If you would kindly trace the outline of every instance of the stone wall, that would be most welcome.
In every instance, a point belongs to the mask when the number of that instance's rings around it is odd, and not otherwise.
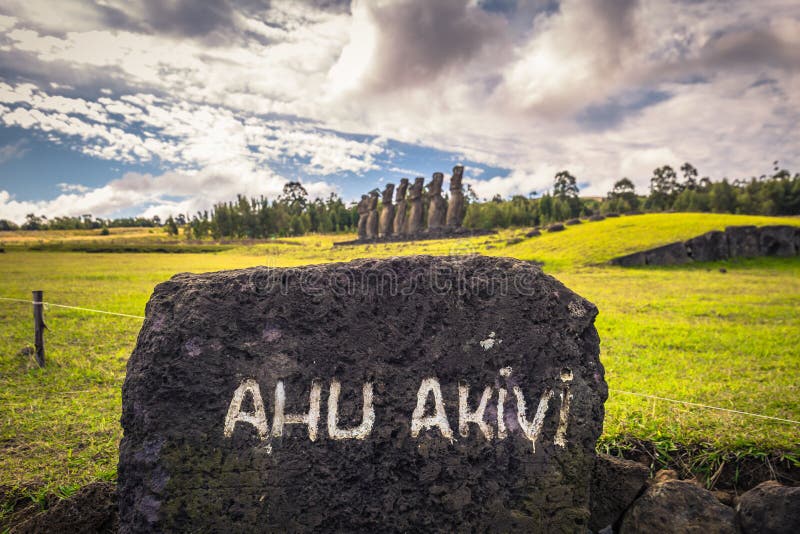
[[[677,265],[693,262],[704,262],[724,260],[737,257],[749,258],[761,256],[775,256],[786,257],[800,254],[800,227],[786,225],[760,226],[731,226],[722,231],[711,231],[683,242],[678,242],[612,259],[611,264],[627,267],[651,265]]]

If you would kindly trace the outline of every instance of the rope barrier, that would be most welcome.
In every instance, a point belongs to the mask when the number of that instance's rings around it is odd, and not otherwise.
[[[749,412],[738,410],[719,407],[697,403],[652,395],[609,388],[609,391],[613,392],[631,395],[658,400],[686,405],[696,407],[710,409],[742,415],[746,415],[765,419],[800,425],[800,421],[798,421],[770,416]]]
[[[751,412],[708,405],[653,395],[609,388],[610,392],[625,394],[635,396],[679,404],[713,410],[777,421],[785,423],[800,425],[800,421],[764,415]],[[47,302],[41,302],[45,305],[62,308],[131,318],[143,320],[146,317],[140,316],[81,307],[58,304]],[[32,304],[40,304],[29,300],[4,297],[0,297],[0,300],[18,302]]]
[[[0,297],[0,300],[11,301],[32,304],[43,304],[49,306],[62,308],[104,314],[139,319],[143,319],[146,317],[142,316],[107,311],[88,308],[45,302],[39,303],[24,299],[20,299],[4,297]]]

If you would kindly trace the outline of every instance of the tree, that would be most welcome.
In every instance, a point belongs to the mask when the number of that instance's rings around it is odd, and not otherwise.
[[[579,190],[576,182],[576,178],[566,170],[558,172],[555,176],[553,192],[555,197],[564,200],[578,197]]]
[[[44,216],[37,216],[33,213],[26,214],[26,222],[20,227],[24,230],[39,230],[43,228],[44,224]]]
[[[684,181],[682,185],[683,189],[687,189],[691,191],[695,190],[697,187],[697,180],[698,172],[696,168],[686,161],[680,168],[680,169],[683,174]]]
[[[300,182],[290,181],[284,185],[282,194],[279,198],[279,200],[287,204],[290,210],[293,215],[299,215],[305,208],[307,203],[308,195],[307,191]]]
[[[169,235],[174,236],[178,235],[178,226],[174,218],[170,215],[165,222],[165,230]]]
[[[677,181],[677,176],[674,170],[668,164],[653,170],[650,187],[650,196],[647,202],[647,207],[659,211],[670,209],[674,201],[681,189]]]
[[[616,182],[607,196],[608,203],[609,203],[607,211],[612,212],[626,212],[638,209],[639,200],[635,192],[635,187],[632,181],[625,177]]]
[[[713,184],[710,191],[710,207],[712,211],[720,213],[732,213],[735,211],[736,201],[735,189],[725,178],[721,181]]]
[[[553,198],[547,191],[541,198],[539,204],[539,209],[543,222],[546,223],[552,222],[555,218],[554,215],[553,202]]]

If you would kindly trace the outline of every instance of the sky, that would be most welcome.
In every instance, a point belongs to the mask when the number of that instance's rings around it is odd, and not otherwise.
[[[554,173],[567,168],[577,179],[583,195],[604,195],[618,178],[629,177],[644,194],[654,167],[692,162],[702,176],[744,178],[769,172],[775,159],[792,171],[800,170],[800,5],[797,0],[434,0],[309,1],[225,0],[122,0],[78,1],[4,0],[0,5],[0,218],[22,222],[27,214],[109,217],[194,213],[240,195],[276,197],[288,180],[300,180],[313,198],[335,193],[349,201],[383,184],[441,171],[448,177],[454,164],[465,165],[465,181],[482,197],[539,194],[551,187]]]

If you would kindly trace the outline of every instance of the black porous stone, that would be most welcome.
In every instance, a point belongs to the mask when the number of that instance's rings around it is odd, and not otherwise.
[[[772,225],[770,226],[764,226],[759,228],[759,247],[762,255],[773,256],[787,257],[794,256],[797,252],[795,241],[795,227],[784,225]]]
[[[687,252],[686,247],[683,242],[677,242],[666,245],[645,251],[645,260],[648,265],[677,265],[687,263],[692,261]]]
[[[625,513],[619,530],[619,534],[658,533],[679,533],[737,534],[736,517],[733,509],[722,504],[708,491],[689,481],[677,480],[669,480],[651,485],[633,504]]]
[[[584,532],[589,520],[589,490],[607,391],[594,322],[597,308],[530,263],[504,258],[419,256],[285,269],[256,268],[199,275],[181,274],[157,286],[148,304],[146,318],[128,365],[124,387],[119,474],[120,532],[474,531]],[[412,422],[422,384],[439,380],[443,410],[453,438],[444,437],[445,424],[414,430]],[[284,386],[286,414],[308,414],[312,390],[319,388],[319,418],[313,442],[307,424],[286,424],[280,437],[274,435],[278,381]],[[362,426],[367,383],[373,390],[374,421],[364,439],[332,439],[337,432]],[[483,391],[489,390],[484,415],[460,429],[460,388],[467,393],[467,410],[478,411]],[[337,423],[328,420],[333,380],[341,382]],[[423,396],[422,417],[435,412],[435,391]],[[242,394],[240,406],[232,400],[245,384],[257,384]],[[527,401],[526,418],[519,418],[518,397]],[[497,417],[501,390],[506,396],[502,417]],[[259,390],[264,410],[260,413],[254,391]],[[231,432],[225,436],[230,411],[233,415]],[[268,423],[265,429],[246,420]],[[527,436],[520,422],[530,423]],[[488,440],[482,426],[494,433]]]
[[[743,494],[739,499],[737,506],[737,514],[742,534],[795,534],[800,532],[800,487],[793,487],[785,486],[775,481],[766,481]]]
[[[646,265],[646,253],[643,251],[637,252],[627,255],[615,258],[609,261],[611,264],[626,267],[642,266]]]
[[[711,231],[686,241],[685,246],[688,254],[692,260],[700,262],[706,262],[724,260],[729,258],[729,248],[726,234],[721,231]]]
[[[760,256],[759,237],[759,232],[756,226],[747,225],[745,226],[732,226],[726,227],[725,232],[728,239],[730,257],[744,257],[748,258]]]
[[[616,525],[620,520],[623,514],[644,490],[650,472],[646,465],[633,461],[604,454],[599,454],[596,462],[591,489],[591,513],[589,527],[591,531],[596,532],[600,531],[607,527]]]

